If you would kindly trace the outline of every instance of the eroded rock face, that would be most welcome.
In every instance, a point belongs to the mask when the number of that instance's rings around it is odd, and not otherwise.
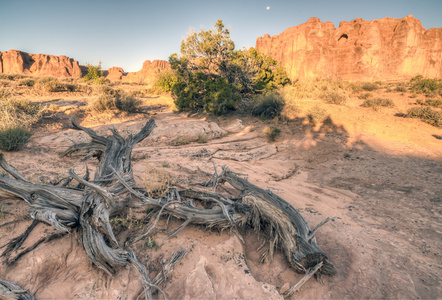
[[[112,81],[121,80],[123,76],[124,76],[128,73],[125,73],[123,69],[119,67],[111,67],[113,68],[109,68],[105,74],[106,78]]]
[[[0,52],[0,73],[5,74],[15,74],[26,75],[41,76],[64,77],[81,78],[81,70],[78,62],[68,57],[62,55],[58,56],[43,54],[32,54],[16,50],[10,50],[8,51]]]
[[[359,18],[349,22],[342,21],[337,30],[331,22],[322,22],[317,18],[312,18],[306,23],[287,29],[279,35],[271,36],[267,34],[257,39],[256,44],[257,50],[281,62],[286,68],[291,80],[321,77],[326,78],[340,78],[346,80],[407,80],[418,74],[432,78],[442,78],[442,28],[432,28],[428,30],[421,26],[421,22],[410,15],[401,19],[386,18],[370,21],[365,21]]]
[[[163,60],[156,60],[152,61],[146,60],[143,64],[143,66],[141,70],[137,72],[129,72],[126,76],[122,77],[123,82],[139,83],[143,83],[152,84],[155,80],[157,75],[161,72],[165,70],[170,69],[170,65],[167,61]]]

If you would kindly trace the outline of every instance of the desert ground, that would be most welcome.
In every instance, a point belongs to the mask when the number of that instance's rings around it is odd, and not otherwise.
[[[386,91],[385,86],[372,92],[375,96],[391,99],[396,107],[375,110],[361,106],[363,100],[350,93],[344,105],[329,104],[315,98],[296,101],[301,110],[290,120],[265,120],[237,112],[226,116],[216,117],[201,113],[175,112],[169,95],[138,94],[143,103],[142,112],[129,114],[111,112],[98,114],[88,111],[88,102],[96,95],[84,92],[67,92],[47,94],[33,94],[28,87],[10,85],[13,96],[28,98],[54,110],[35,126],[30,141],[20,152],[2,152],[8,162],[32,182],[47,182],[67,176],[67,170],[72,167],[80,174],[85,173],[85,163],[93,171],[97,165],[94,159],[82,161],[77,157],[61,158],[57,155],[74,143],[87,142],[88,138],[84,133],[63,128],[74,118],[83,126],[89,127],[101,134],[109,134],[108,128],[115,128],[124,135],[138,132],[151,117],[158,126],[150,136],[134,148],[132,160],[138,187],[147,186],[153,175],[171,174],[178,179],[190,175],[183,167],[213,172],[213,165],[220,167],[224,165],[236,172],[247,175],[249,181],[280,196],[298,209],[312,228],[328,217],[336,217],[318,230],[317,241],[337,270],[337,275],[322,277],[322,283],[312,278],[289,299],[439,299],[442,294],[441,236],[442,160],[442,129],[401,115],[417,101],[411,92]],[[281,252],[277,252],[272,261],[262,264],[258,261],[263,250],[256,251],[264,237],[251,229],[244,228],[239,231],[245,243],[234,233],[190,224],[169,240],[165,231],[179,226],[183,221],[165,217],[158,224],[156,233],[150,238],[134,245],[134,250],[140,261],[147,265],[151,277],[161,272],[160,260],[178,249],[186,249],[190,252],[181,260],[162,287],[168,299],[283,299],[282,293],[304,276],[291,269]],[[16,283],[40,299],[135,299],[140,295],[141,283],[135,268],[123,268],[111,277],[91,265],[83,249],[77,231],[63,237],[41,244],[12,265],[0,264],[0,278]],[[23,232],[33,222],[26,214],[28,207],[23,200],[0,196],[0,247]],[[142,207],[117,218],[113,224],[118,240],[123,241],[143,224],[147,209]],[[318,125],[311,124],[305,116],[308,109],[319,104],[331,115],[329,120]],[[22,247],[22,250],[55,230],[40,222]],[[281,135],[274,141],[267,141],[264,129],[270,126],[281,128]],[[146,88],[138,85],[112,86],[132,91]]]

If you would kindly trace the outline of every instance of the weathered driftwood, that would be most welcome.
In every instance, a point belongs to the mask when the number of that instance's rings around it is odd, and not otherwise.
[[[201,170],[196,171],[210,177],[207,181],[191,181],[195,184],[214,189],[226,182],[238,191],[239,195],[233,196],[187,188],[182,190],[171,187],[165,196],[155,198],[147,196],[146,190],[133,188],[135,184],[131,162],[131,152],[135,145],[147,137],[157,125],[150,119],[139,133],[124,139],[116,130],[111,129],[112,135],[105,137],[99,135],[91,129],[80,126],[73,120],[71,129],[84,131],[92,138],[90,143],[75,144],[60,155],[84,156],[84,159],[96,157],[98,161],[93,180],[89,180],[89,173],[81,178],[73,169],[69,170],[70,176],[63,185],[53,185],[37,184],[30,182],[13,167],[8,164],[0,153],[0,166],[14,178],[0,176],[0,193],[21,198],[29,204],[31,217],[35,220],[25,233],[9,242],[2,256],[7,256],[6,263],[12,263],[41,243],[68,233],[75,228],[81,232],[81,241],[89,259],[99,268],[112,275],[122,266],[131,264],[140,272],[146,299],[150,299],[152,291],[157,289],[157,284],[168,277],[166,273],[150,282],[145,266],[138,262],[132,250],[128,247],[141,239],[148,237],[162,215],[169,215],[183,220],[182,225],[170,232],[168,236],[173,236],[190,223],[203,225],[207,227],[230,228],[236,231],[236,226],[249,225],[258,231],[263,231],[269,243],[268,249],[262,256],[263,260],[272,257],[276,248],[282,249],[290,264],[299,272],[305,273],[320,263],[319,273],[330,275],[336,273],[334,268],[316,242],[314,234],[328,219],[312,230],[298,211],[283,199],[269,191],[261,189],[223,166],[221,173],[210,174]],[[141,200],[138,205],[144,205],[154,208],[153,221],[150,227],[132,237],[123,245],[119,245],[111,227],[110,216],[121,212],[131,196]],[[11,253],[17,250],[39,221],[47,223],[57,229],[59,234],[46,237],[10,259]],[[66,186],[74,179],[78,184],[74,189]],[[178,259],[182,258],[187,252],[179,252]],[[175,260],[167,270],[171,270],[175,264]]]
[[[0,280],[0,299],[22,300],[35,300],[35,299],[28,291],[21,288],[21,287],[14,283],[4,280]]]

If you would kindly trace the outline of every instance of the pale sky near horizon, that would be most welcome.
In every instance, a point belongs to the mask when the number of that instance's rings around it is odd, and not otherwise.
[[[38,53],[69,56],[84,65],[88,63],[97,64],[101,59],[103,70],[115,66],[121,67],[126,71],[139,71],[145,60],[163,59],[167,60],[170,54],[179,52],[181,42],[191,27],[198,31],[201,27],[210,29],[220,18],[230,30],[236,49],[254,47],[256,38],[265,34],[276,35],[288,28],[304,23],[311,17],[318,17],[322,22],[330,21],[338,28],[340,21],[350,21],[357,18],[368,20],[379,19],[385,17],[402,18],[410,14],[421,21],[424,28],[442,27],[442,0],[302,0],[217,0],[163,0],[159,1],[143,0],[74,0],[0,0],[0,51],[15,49],[30,53]]]

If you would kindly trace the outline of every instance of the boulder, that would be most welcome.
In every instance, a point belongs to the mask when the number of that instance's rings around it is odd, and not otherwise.
[[[407,80],[417,75],[433,78],[442,78],[442,28],[432,28],[428,30],[423,27],[420,21],[410,15],[401,19],[387,18],[370,21],[366,21],[359,18],[350,22],[342,21],[337,29],[331,22],[322,22],[317,18],[312,18],[303,24],[287,29],[279,35],[271,36],[267,34],[257,39],[256,48],[259,52],[268,55],[282,63],[292,80],[315,78],[338,78],[346,80],[366,81],[379,80]]]

